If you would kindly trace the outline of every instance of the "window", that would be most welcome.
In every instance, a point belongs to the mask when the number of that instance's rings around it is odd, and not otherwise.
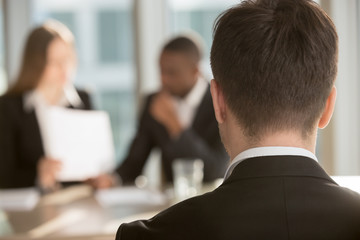
[[[214,22],[216,18],[222,11],[222,9],[195,9],[193,10],[183,10],[173,11],[172,16],[172,31],[177,32],[186,31],[187,29],[191,29],[201,35],[206,45],[206,57],[208,57],[212,41],[212,27]]]
[[[210,57],[210,50],[212,43],[213,26],[215,21],[219,14],[225,10],[230,6],[238,3],[240,1],[230,0],[226,0],[208,1],[202,0],[198,1],[186,0],[169,0],[170,16],[171,23],[170,26],[170,32],[173,34],[185,33],[190,30],[195,32],[199,34],[203,39],[204,45],[204,56],[203,69],[205,76],[209,78],[212,76],[210,66],[209,55]]]
[[[99,62],[104,64],[108,63],[127,62],[132,60],[133,50],[132,42],[131,25],[132,27],[130,13],[129,11],[101,10],[98,15],[98,40],[99,44],[98,49],[99,53],[98,57]]]
[[[61,22],[67,26],[72,32],[76,37],[77,34],[75,33],[77,33],[75,25],[74,13],[68,12],[50,12],[49,15],[49,17],[57,20]]]

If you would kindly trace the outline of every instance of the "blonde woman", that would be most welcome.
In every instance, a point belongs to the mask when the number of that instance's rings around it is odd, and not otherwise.
[[[89,97],[85,92],[76,90],[71,83],[71,79],[76,67],[76,54],[74,48],[74,37],[67,27],[57,21],[50,21],[32,30],[27,40],[24,51],[23,59],[18,77],[14,83],[0,100],[1,105],[0,148],[0,188],[17,188],[38,185],[44,189],[53,189],[57,187],[56,174],[61,168],[61,163],[57,160],[45,156],[42,138],[44,121],[43,114],[49,106],[56,106],[81,109],[91,109]]]

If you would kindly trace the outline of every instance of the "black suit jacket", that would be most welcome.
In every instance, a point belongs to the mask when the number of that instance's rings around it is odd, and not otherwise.
[[[117,240],[155,239],[159,240],[166,239],[204,239],[223,240],[232,239],[281,240],[285,239],[298,240],[310,239],[317,240],[350,240],[360,239],[360,195],[345,188],[339,187],[323,170],[316,161],[305,157],[295,156],[271,156],[248,159],[242,162],[236,167],[231,175],[219,188],[207,194],[184,201],[162,212],[150,220],[135,222],[121,225],[116,236]]]
[[[124,183],[132,183],[136,177],[140,175],[148,157],[152,149],[156,147],[160,148],[162,155],[162,165],[164,174],[167,181],[172,181],[172,163],[175,158],[201,158],[204,162],[204,181],[210,181],[220,177],[223,177],[228,163],[228,157],[220,139],[219,132],[213,108],[209,86],[198,108],[192,125],[189,129],[185,130],[177,140],[172,140],[169,135],[165,127],[154,119],[151,115],[149,110],[152,99],[154,95],[151,95],[147,100],[142,114],[140,120],[137,133],[131,145],[128,155],[117,171]]]
[[[35,111],[28,112],[24,110],[23,97],[22,95],[16,96],[6,96],[0,97],[0,188],[17,188],[34,186],[35,184],[37,173],[37,164],[40,158],[44,156],[44,151],[38,122]],[[91,109],[91,105],[89,95],[83,91],[77,91],[84,105],[79,109]],[[73,108],[71,105],[69,108]]]

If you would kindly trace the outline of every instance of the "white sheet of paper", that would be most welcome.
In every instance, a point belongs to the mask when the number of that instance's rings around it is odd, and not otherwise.
[[[332,179],[340,185],[340,186],[345,187],[351,189],[351,190],[359,193],[360,195],[360,176],[332,176]]]
[[[58,176],[58,180],[63,181],[79,181],[96,176],[104,172],[110,171],[113,167],[115,158],[113,141],[110,122],[108,114],[102,111],[89,111],[69,109],[57,107],[53,107],[46,112],[46,121],[45,130],[43,135],[45,151],[46,155],[62,162],[62,170]]]
[[[12,189],[0,190],[0,209],[6,210],[10,210],[25,211],[33,209],[35,207],[39,200],[39,195],[38,191],[34,188],[22,188],[20,189]]]
[[[134,187],[120,187],[116,188],[113,188],[96,191],[95,197],[100,204],[104,207],[109,207],[119,205],[153,205],[153,206],[166,204],[167,198],[163,193],[146,189],[141,189]]]

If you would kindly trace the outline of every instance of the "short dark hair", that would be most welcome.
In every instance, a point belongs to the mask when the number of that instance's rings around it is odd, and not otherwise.
[[[213,44],[211,50],[211,65],[214,77],[224,94],[226,103],[244,129],[246,135],[258,139],[265,133],[291,129],[300,130],[305,138],[314,130],[316,120],[320,117],[324,108],[337,74],[338,39],[334,24],[324,11],[315,2],[308,0],[259,0],[257,1],[245,1],[221,14],[215,23]]]
[[[193,57],[196,62],[200,61],[202,57],[202,52],[199,46],[193,40],[188,37],[182,36],[178,36],[174,38],[173,38],[166,43],[163,48],[162,52],[166,51],[183,53],[188,55],[191,57]]]

